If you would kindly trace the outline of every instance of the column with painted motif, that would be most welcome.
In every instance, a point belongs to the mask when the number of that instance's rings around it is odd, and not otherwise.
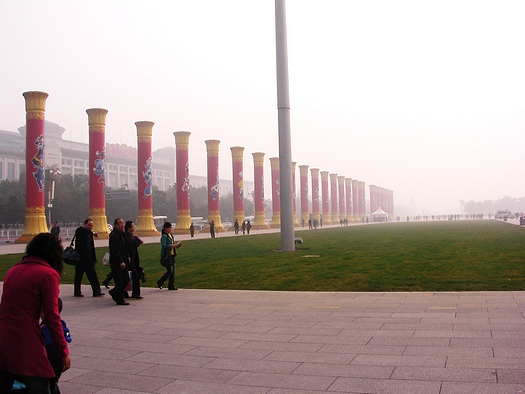
[[[317,219],[319,222],[320,216],[320,203],[321,199],[320,195],[319,178],[319,169],[317,168],[310,169],[311,174],[312,200],[312,220]]]
[[[366,212],[365,191],[365,182],[359,180],[358,185],[358,193],[359,207],[359,211],[360,221],[364,223],[366,216]]]
[[[232,156],[233,186],[233,206],[234,214],[233,221],[237,220],[240,226],[245,218],[244,207],[244,192],[243,161],[243,157],[244,147],[235,146],[230,148]],[[234,229],[232,225],[231,230]]]
[[[207,150],[207,175],[208,197],[208,222],[214,221],[215,225],[215,232],[222,232],[226,231],[222,225],[220,213],[220,193],[219,170],[219,140],[206,140],[205,142]]]
[[[272,194],[272,221],[270,227],[273,228],[280,228],[281,224],[281,220],[280,219],[281,215],[280,202],[280,171],[279,158],[277,157],[270,158],[271,172]]]
[[[156,229],[153,218],[153,189],[152,148],[152,129],[155,122],[147,121],[139,121],[135,123],[137,130],[137,160],[138,208],[138,221],[136,226],[135,235],[143,237],[160,235],[159,231]]]
[[[292,172],[293,202],[293,214],[294,226],[296,227],[300,226],[300,225],[297,218],[297,213],[296,204],[297,200],[296,185],[296,162],[292,162]]]
[[[266,229],[270,227],[266,224],[264,208],[264,153],[260,152],[255,152],[257,153],[252,153],[254,162],[254,196],[255,214],[253,226],[253,229]]]
[[[92,108],[86,110],[88,116],[89,134],[89,193],[90,217],[93,221],[93,232],[98,233],[98,238],[109,239],[108,221],[106,216],[104,188],[105,189],[106,150],[105,141],[105,127],[106,117],[108,110],[101,108]]]
[[[190,180],[189,167],[189,138],[191,133],[186,131],[174,132],[176,148],[176,172],[177,216],[176,227],[172,232],[176,234],[188,234],[191,223],[189,189]]]
[[[26,120],[26,147],[25,151],[26,161],[26,210],[23,233],[14,241],[17,243],[29,243],[35,235],[44,232],[48,232],[48,228],[45,215],[45,192],[44,188],[45,178],[45,171],[44,154],[45,142],[44,131],[45,107],[48,94],[44,92],[33,91],[22,93],[25,100]]]
[[[339,223],[338,197],[337,188],[337,174],[333,173],[329,174],[330,180],[330,188],[331,194],[330,192],[331,202],[331,220],[333,224],[335,224]]]
[[[352,205],[353,221],[357,223],[358,222],[360,222],[359,211],[359,203],[358,184],[358,180],[354,179],[352,179]]]
[[[308,199],[308,173],[309,165],[299,165],[300,173],[300,187],[301,209],[301,225],[303,222],[307,224],[310,217]]]
[[[345,191],[346,205],[345,203],[346,211],[346,217],[349,223],[353,221],[352,204],[352,179],[350,178],[345,178]]]
[[[344,220],[346,219],[345,196],[345,187],[344,183],[345,177],[343,176],[338,176],[337,179],[338,185],[338,189],[339,211],[339,221]]]
[[[329,185],[328,181],[329,175],[329,171],[320,171],[321,178],[322,200],[322,213],[321,217],[323,225],[331,225],[332,223],[330,216],[330,208]]]

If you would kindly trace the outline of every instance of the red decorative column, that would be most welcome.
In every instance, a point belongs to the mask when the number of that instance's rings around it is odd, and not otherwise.
[[[337,185],[337,174],[333,173],[329,175],[330,179],[331,201],[331,220],[333,224],[338,224],[339,222],[338,200]]]
[[[215,232],[222,232],[226,231],[222,225],[220,213],[220,194],[219,171],[219,140],[206,140],[207,154],[207,174],[208,196],[208,222],[215,221]]]
[[[296,207],[297,203],[296,182],[296,162],[292,162],[292,175],[293,205],[293,214],[294,226],[296,227],[300,226],[300,225],[297,218],[297,211]]]
[[[349,222],[353,222],[352,203],[352,179],[350,178],[345,178],[345,185],[346,205],[345,203],[346,209],[346,217]]]
[[[320,204],[321,198],[320,199],[319,177],[319,169],[315,168],[310,169],[311,174],[312,196],[312,220],[320,220]]]
[[[86,110],[88,116],[89,134],[89,162],[90,166],[89,177],[89,189],[90,217],[93,222],[93,232],[97,232],[99,239],[105,239],[109,238],[108,222],[106,217],[104,187],[105,189],[105,158],[106,154],[105,145],[105,123],[108,110],[100,108],[92,108]]]
[[[45,180],[44,145],[44,129],[45,107],[48,94],[44,92],[33,91],[22,93],[25,100],[26,120],[26,147],[25,151],[26,157],[26,211],[24,229],[23,233],[14,241],[17,243],[29,243],[35,235],[44,232],[48,232],[48,228],[45,215],[45,193],[44,186]]]
[[[237,219],[240,226],[245,218],[244,209],[244,200],[243,161],[243,157],[244,147],[235,146],[230,148],[232,156],[233,186],[233,205],[234,213],[233,222]],[[229,229],[234,230],[233,226]]]
[[[272,228],[280,228],[281,224],[280,215],[281,217],[280,200],[280,162],[278,156],[270,158],[271,171],[272,193],[272,222],[270,226]]]
[[[366,212],[365,193],[365,182],[359,180],[358,185],[358,193],[359,207],[359,211],[360,221],[364,220],[366,216]]]
[[[378,206],[377,191],[378,189],[376,185],[369,185],[370,201],[370,212],[371,214],[375,212],[377,210]]]
[[[353,221],[356,222],[360,222],[359,211],[359,205],[358,184],[358,180],[352,179],[352,205]]]
[[[328,171],[320,171],[321,177],[322,201],[322,219],[323,225],[331,225],[332,223],[330,219],[330,200],[329,193],[328,178],[329,174]]]
[[[190,208],[189,187],[190,178],[189,169],[189,140],[190,132],[182,131],[174,132],[176,148],[176,171],[177,203],[177,214],[176,227],[172,232],[176,234],[185,234],[189,233],[189,228],[191,224]]]
[[[254,196],[255,214],[253,226],[254,229],[265,229],[270,228],[266,223],[265,217],[264,206],[264,153],[258,152],[252,154],[254,162]]]
[[[338,185],[339,207],[339,220],[345,220],[346,218],[345,197],[345,188],[344,183],[345,177],[343,176],[339,176],[337,177]]]
[[[299,165],[300,173],[300,187],[301,209],[301,225],[303,222],[307,224],[309,219],[310,219],[308,203],[308,173],[309,165]]]
[[[153,209],[152,194],[153,180],[152,157],[152,129],[155,122],[147,121],[134,122],[137,128],[137,137],[138,147],[137,152],[138,200],[138,218],[135,235],[143,237],[160,235],[155,226],[153,218]]]

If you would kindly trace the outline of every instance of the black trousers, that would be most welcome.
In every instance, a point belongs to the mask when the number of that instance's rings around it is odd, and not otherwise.
[[[175,256],[170,256],[170,264],[166,268],[166,273],[159,279],[157,283],[158,285],[162,285],[167,279],[168,281],[168,289],[171,289],[175,287],[174,284],[175,270],[176,272]]]
[[[27,389],[27,392],[33,394],[49,394],[50,386],[49,379],[47,378],[36,377],[20,376],[12,374],[6,370],[2,370],[0,373],[0,393],[10,393],[15,379],[25,384]]]
[[[81,257],[80,261],[79,261],[75,267],[74,286],[74,294],[78,295],[82,293],[81,289],[81,285],[84,273],[85,273],[91,286],[93,294],[101,294],[100,284],[96,273],[94,261],[89,261]]]
[[[116,264],[112,263],[111,266],[111,270],[115,284],[114,288],[111,290],[109,292],[115,302],[118,303],[124,302],[124,289],[128,281],[129,283],[128,268],[121,268],[120,263]]]

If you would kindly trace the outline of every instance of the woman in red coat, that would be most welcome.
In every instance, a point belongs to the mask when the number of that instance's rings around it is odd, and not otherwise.
[[[40,233],[26,246],[26,254],[22,261],[9,270],[5,276],[0,307],[0,393],[10,392],[14,379],[24,382],[29,393],[49,393],[49,378],[55,377],[53,369],[48,360],[39,325],[42,310],[57,353],[62,359],[65,372],[70,366],[69,352],[63,333],[60,315],[58,311],[58,301],[60,277],[62,270],[62,245],[51,233]]]

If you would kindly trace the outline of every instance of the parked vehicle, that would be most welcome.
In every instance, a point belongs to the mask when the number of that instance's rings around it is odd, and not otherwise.
[[[510,219],[514,219],[516,217],[515,214],[508,210],[498,210],[494,217],[497,219],[501,219],[506,220],[510,218]]]

